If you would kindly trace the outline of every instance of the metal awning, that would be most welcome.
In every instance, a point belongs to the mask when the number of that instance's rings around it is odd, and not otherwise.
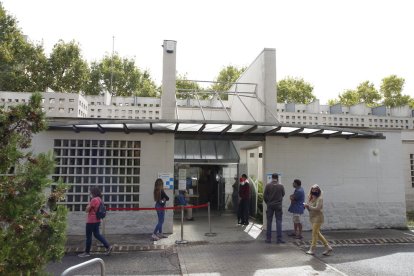
[[[130,119],[128,120],[122,119],[80,118],[48,118],[48,130],[71,130],[76,132],[89,131],[96,131],[101,133],[110,132],[123,132],[127,134],[131,132],[145,132],[150,134],[157,133],[174,133],[176,138],[181,139],[217,139],[247,140],[264,141],[266,136],[300,137],[309,138],[314,137],[355,139],[353,138],[385,139],[385,136],[381,133],[358,129],[332,127],[316,125],[300,125],[279,123],[230,121],[210,120],[160,120]]]
[[[190,139],[192,140],[175,139],[174,154],[174,158],[175,162],[207,163],[239,163],[240,158],[234,145],[232,141],[228,140],[204,140]]]

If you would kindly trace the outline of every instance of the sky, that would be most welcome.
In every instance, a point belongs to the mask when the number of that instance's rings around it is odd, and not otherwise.
[[[114,50],[121,56],[134,59],[139,68],[149,70],[153,79],[159,85],[162,79],[162,40],[177,40],[177,74],[186,74],[188,79],[195,80],[213,81],[224,67],[231,65],[240,67],[249,66],[264,48],[276,48],[276,81],[289,77],[302,78],[314,87],[313,94],[325,105],[329,99],[337,98],[345,89],[354,89],[362,82],[369,80],[379,89],[383,78],[394,74],[405,79],[403,93],[414,97],[414,41],[412,37],[414,22],[413,10],[414,4],[408,0],[220,0],[31,0],[0,0],[6,10],[18,20],[19,27],[31,41],[43,43],[47,55],[60,39],[66,42],[74,40],[80,44],[83,57],[89,62],[100,59],[106,54],[110,54],[114,43]]]

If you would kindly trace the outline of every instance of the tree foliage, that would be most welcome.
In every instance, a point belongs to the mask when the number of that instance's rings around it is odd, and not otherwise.
[[[344,105],[349,106],[361,103],[364,103],[368,106],[373,107],[377,106],[381,104],[391,107],[403,106],[408,104],[414,107],[414,101],[407,95],[403,95],[402,92],[405,80],[394,75],[391,75],[387,77],[382,79],[382,83],[379,91],[375,88],[374,84],[368,81],[365,81],[359,84],[355,90],[349,89],[338,95],[338,99],[332,99],[328,101],[328,105],[332,105],[336,103],[340,103]]]
[[[363,81],[365,82],[360,83],[355,90],[350,89],[346,90],[341,94],[337,97],[339,98],[336,102],[346,106],[350,106],[362,103],[364,103],[368,106],[377,106],[382,97],[381,96],[374,86],[374,84],[367,81]]]
[[[41,97],[39,93],[34,93],[28,105],[19,105],[6,109],[0,106],[0,245],[0,275],[30,275],[28,274],[38,275],[49,261],[59,259],[64,255],[66,220],[67,209],[63,206],[59,206],[55,203],[64,196],[65,188],[63,184],[57,184],[47,198],[44,193],[46,188],[51,187],[51,181],[48,177],[53,171],[54,162],[52,154],[43,154],[35,155],[28,151],[31,144],[32,135],[45,129],[46,125],[41,108]]]
[[[89,77],[89,71],[87,62],[82,58],[80,46],[74,41],[67,43],[61,40],[60,40],[54,47],[48,61],[48,71],[49,87],[53,90],[59,92],[79,93],[84,90]]]
[[[307,104],[315,100],[317,98],[313,94],[313,86],[302,79],[304,78],[297,78],[287,77],[277,83],[277,102],[282,103],[298,103]]]
[[[339,103],[346,106],[351,106],[359,103],[360,102],[360,98],[356,90],[354,90],[348,89],[338,96],[339,98]]]
[[[113,57],[108,55],[98,62],[93,62],[91,65],[90,78],[85,91],[89,95],[96,95],[105,90],[110,92],[115,96],[130,96],[155,97],[159,94],[159,90],[151,78],[149,71],[142,71],[135,65],[135,61],[133,59],[121,58],[117,53]]]
[[[47,88],[46,75],[46,69],[47,61],[42,46],[38,45],[34,45],[28,42],[17,25],[16,19],[6,13],[6,11],[0,2],[0,91],[43,91]]]
[[[203,91],[203,88],[197,83],[188,79],[186,74],[179,74],[176,79],[176,98],[179,99],[197,99],[195,98],[204,99],[205,95],[201,93],[198,93]]]
[[[243,67],[239,68],[235,66],[230,65],[225,67],[218,73],[218,76],[214,80],[218,83],[214,83],[211,87],[212,90],[220,92],[224,92],[229,90],[233,84],[234,83],[239,79],[242,74],[246,69],[246,67]]]
[[[392,107],[401,106],[406,105],[410,103],[410,97],[407,95],[402,95],[402,92],[405,81],[403,78],[400,78],[395,75],[391,75],[382,79],[382,83],[380,89],[380,91],[384,99],[383,102],[385,106]]]

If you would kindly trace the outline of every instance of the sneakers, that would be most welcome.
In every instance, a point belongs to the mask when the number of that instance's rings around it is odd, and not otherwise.
[[[160,239],[167,238],[169,237],[161,233],[155,235]]]
[[[286,242],[280,239],[278,239],[276,243],[279,244],[283,244]]]
[[[310,255],[314,255],[315,253],[315,247],[311,246],[307,252],[306,250],[306,254]]]
[[[81,258],[90,257],[90,253],[84,252],[80,254],[77,254],[79,255],[77,256]]]
[[[151,236],[154,241],[158,241],[160,239],[156,234],[152,234],[152,236]]]
[[[109,256],[111,253],[113,249],[113,246],[111,246],[108,248],[107,249],[105,253],[106,256]]]
[[[322,254],[326,256],[330,255],[331,254],[333,250],[331,246],[330,245],[326,245],[325,248],[325,250]]]

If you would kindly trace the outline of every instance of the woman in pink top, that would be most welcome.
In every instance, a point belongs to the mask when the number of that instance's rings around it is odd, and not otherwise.
[[[112,248],[103,236],[99,233],[99,228],[101,220],[96,217],[96,212],[99,208],[99,206],[102,200],[102,196],[101,192],[98,187],[94,186],[95,187],[91,187],[90,192],[92,198],[85,210],[87,214],[86,233],[86,248],[84,253],[77,255],[80,257],[90,257],[90,252],[92,241],[92,233],[96,239],[100,241],[104,246],[107,249],[105,253],[106,255],[110,255]]]

